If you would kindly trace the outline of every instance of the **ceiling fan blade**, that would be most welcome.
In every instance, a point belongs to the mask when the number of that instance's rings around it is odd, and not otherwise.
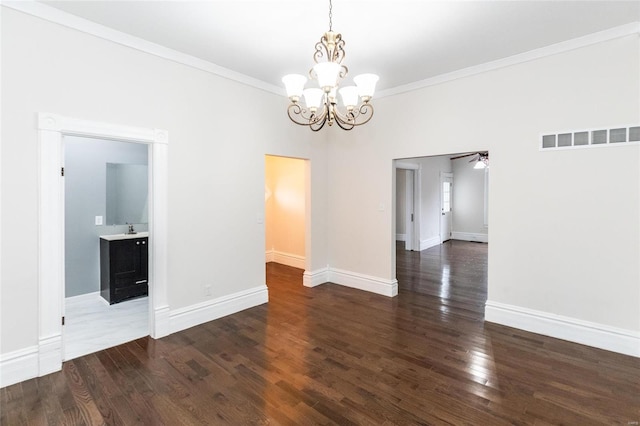
[[[450,160],[454,160],[467,157],[472,156],[478,155],[478,153],[468,153],[470,154],[465,154],[454,157],[451,157]]]

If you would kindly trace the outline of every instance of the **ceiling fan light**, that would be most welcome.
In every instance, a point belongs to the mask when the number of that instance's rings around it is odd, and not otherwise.
[[[358,88],[355,86],[347,86],[339,89],[339,93],[341,97],[343,105],[349,109],[355,107],[358,103],[358,99],[359,97],[358,92]]]
[[[305,103],[308,108],[317,110],[321,106],[322,102],[322,98],[324,93],[321,89],[317,88],[304,89],[303,94]]]
[[[359,95],[365,99],[370,99],[374,95],[376,84],[379,79],[378,75],[367,73],[369,74],[361,74],[354,77],[354,81],[357,86]]]
[[[285,85],[286,92],[288,97],[293,100],[295,99],[296,102],[303,93],[304,86],[307,80],[305,76],[298,74],[288,74],[283,77],[282,81]]]
[[[332,88],[336,86],[339,73],[340,73],[341,67],[338,63],[332,62],[321,62],[312,67],[317,77],[319,86],[326,92],[329,92]]]
[[[474,166],[474,169],[483,169],[487,167],[488,167],[488,158],[486,157],[480,156]]]

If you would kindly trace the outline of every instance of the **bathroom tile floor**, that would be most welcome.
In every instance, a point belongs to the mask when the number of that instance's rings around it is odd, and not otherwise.
[[[77,297],[67,298],[65,302],[65,324],[63,328],[64,356],[65,361],[69,360],[131,341],[149,335],[148,313],[149,297],[142,297],[111,305],[109,305],[97,292]]]

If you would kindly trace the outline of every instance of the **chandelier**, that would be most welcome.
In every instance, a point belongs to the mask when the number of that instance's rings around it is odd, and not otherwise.
[[[304,88],[308,78],[299,74],[289,74],[282,78],[290,103],[287,110],[289,118],[298,125],[308,126],[313,131],[319,131],[327,122],[330,127],[335,123],[344,130],[350,130],[357,126],[367,123],[372,118],[374,110],[370,101],[374,93],[376,84],[379,78],[374,74],[362,74],[353,78],[355,86],[346,86],[339,89],[340,81],[346,77],[348,69],[342,62],[345,56],[344,46],[345,42],[340,34],[332,31],[332,4],[329,0],[329,29],[315,46],[313,57],[315,64],[308,73],[310,80],[316,80],[318,87]],[[337,94],[341,97],[342,104],[338,107]],[[304,107],[300,102],[300,98],[304,98]]]

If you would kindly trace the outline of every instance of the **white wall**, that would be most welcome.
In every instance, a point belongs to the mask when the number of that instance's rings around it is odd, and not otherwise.
[[[396,240],[401,241],[405,241],[406,237],[406,180],[407,175],[405,169],[397,169],[396,174]]]
[[[453,166],[453,179],[452,238],[462,240],[488,242],[488,227],[484,224],[485,210],[485,171],[491,169],[474,169],[475,163],[469,161],[471,157],[466,157],[452,160]]]
[[[639,149],[637,145],[544,152],[539,151],[539,134],[556,130],[581,129],[639,123],[640,41],[635,34],[410,92],[375,100],[376,117],[368,125],[348,133],[331,132],[329,151],[329,263],[333,267],[385,281],[395,278],[395,225],[391,210],[379,207],[391,205],[394,195],[392,159],[487,150],[491,152],[489,283],[489,303],[515,308],[520,316],[527,311],[542,322],[542,315],[568,319],[573,325],[586,324],[598,333],[611,327],[636,340],[640,329],[640,269],[637,264],[640,256]]]
[[[420,224],[421,242],[421,250],[441,243],[440,234],[441,206],[440,193],[440,179],[441,173],[452,172],[452,163],[448,156],[436,156],[434,157],[425,157],[411,160],[416,162],[420,165],[421,171],[421,220]]]
[[[168,298],[171,311],[188,307],[264,285],[264,227],[257,219],[264,216],[264,157],[266,153],[311,159],[310,180],[315,189],[310,202],[312,214],[311,231],[313,237],[307,248],[310,268],[321,268],[327,265],[324,202],[326,198],[326,157],[323,137],[291,124],[286,118],[286,98],[276,95],[92,36],[3,7],[2,12],[2,243],[1,274],[2,296],[1,317],[2,355],[32,347],[38,343],[38,205],[38,167],[36,115],[40,111],[104,122],[169,130],[168,210]],[[212,285],[212,296],[205,296],[204,285]]]

